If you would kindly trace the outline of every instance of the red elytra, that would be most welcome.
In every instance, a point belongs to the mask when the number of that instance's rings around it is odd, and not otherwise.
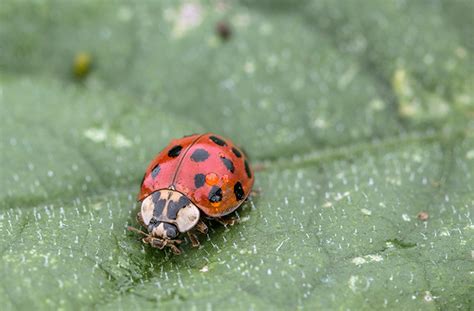
[[[146,170],[138,197],[139,202],[154,192],[163,189],[170,189],[175,190],[183,194],[195,204],[202,212],[211,217],[218,217],[226,215],[238,208],[250,194],[254,181],[254,176],[245,153],[234,144],[231,140],[212,133],[193,135],[174,140],[153,159]]]

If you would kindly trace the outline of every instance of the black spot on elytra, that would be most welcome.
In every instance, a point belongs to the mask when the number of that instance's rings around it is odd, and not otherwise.
[[[168,156],[172,158],[174,158],[178,156],[179,156],[180,153],[182,149],[182,146],[178,145],[175,146],[168,151]]]
[[[187,197],[183,196],[182,195],[178,201],[170,201],[168,205],[167,216],[170,219],[176,220],[177,216],[178,211],[190,203],[190,201]]]
[[[228,170],[232,173],[234,173],[234,167],[233,163],[230,159],[223,157],[221,159],[224,164]]]
[[[242,155],[240,151],[234,147],[232,147],[232,151],[235,155],[236,156],[239,158],[241,158]]]
[[[155,179],[158,174],[159,174],[161,168],[158,163],[152,170],[151,173],[153,179]]]
[[[241,184],[242,183],[238,182],[234,185],[234,193],[237,201],[239,201],[243,199],[245,194]]]
[[[215,136],[209,136],[210,140],[211,140],[218,145],[222,146],[226,146],[228,144],[225,141]]]
[[[221,201],[222,199],[222,190],[220,187],[214,186],[213,186],[210,191],[208,197],[209,201],[213,203],[216,203]]]
[[[166,236],[171,239],[176,238],[178,235],[178,229],[173,224],[165,223],[164,224],[164,229],[166,232]]]
[[[203,186],[205,182],[205,175],[203,174],[196,174],[194,177],[194,183],[196,188],[199,188]]]
[[[206,150],[202,149],[196,149],[191,156],[191,159],[195,162],[202,162],[209,158],[209,154]]]
[[[248,163],[246,159],[244,162],[246,174],[247,174],[248,178],[251,178],[252,176],[250,168]]]

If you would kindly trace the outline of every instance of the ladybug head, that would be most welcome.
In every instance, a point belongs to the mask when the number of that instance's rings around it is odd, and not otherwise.
[[[151,231],[151,234],[155,237],[163,239],[175,239],[179,235],[179,231],[177,227],[173,224],[162,222],[160,222],[156,227],[155,225]]]
[[[200,216],[200,212],[196,205],[191,202],[187,197],[179,192],[172,190],[166,189],[154,192],[143,200],[141,208],[141,215],[144,225],[148,227],[148,232],[154,237],[166,240],[172,240],[177,238],[179,234],[189,231],[198,223]]]

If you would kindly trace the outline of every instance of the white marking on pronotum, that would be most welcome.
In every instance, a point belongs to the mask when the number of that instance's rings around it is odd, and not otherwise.
[[[284,240],[277,246],[276,251],[278,252],[281,247],[282,247],[284,243],[290,239],[289,237]]]

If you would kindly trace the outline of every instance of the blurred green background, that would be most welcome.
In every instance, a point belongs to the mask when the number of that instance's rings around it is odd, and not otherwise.
[[[287,1],[283,0],[227,1],[128,1],[2,0],[0,6],[0,269],[2,310],[129,310],[133,309],[202,310],[468,310],[474,307],[474,91],[473,56],[474,2],[468,0],[444,1]],[[211,131],[231,138],[246,149],[254,162],[266,166],[257,176],[256,187],[262,191],[238,212],[242,222],[230,229],[214,226],[199,250],[183,245],[184,254],[179,257],[143,246],[125,227],[135,223],[136,195],[146,165],[171,139],[192,133]]]

